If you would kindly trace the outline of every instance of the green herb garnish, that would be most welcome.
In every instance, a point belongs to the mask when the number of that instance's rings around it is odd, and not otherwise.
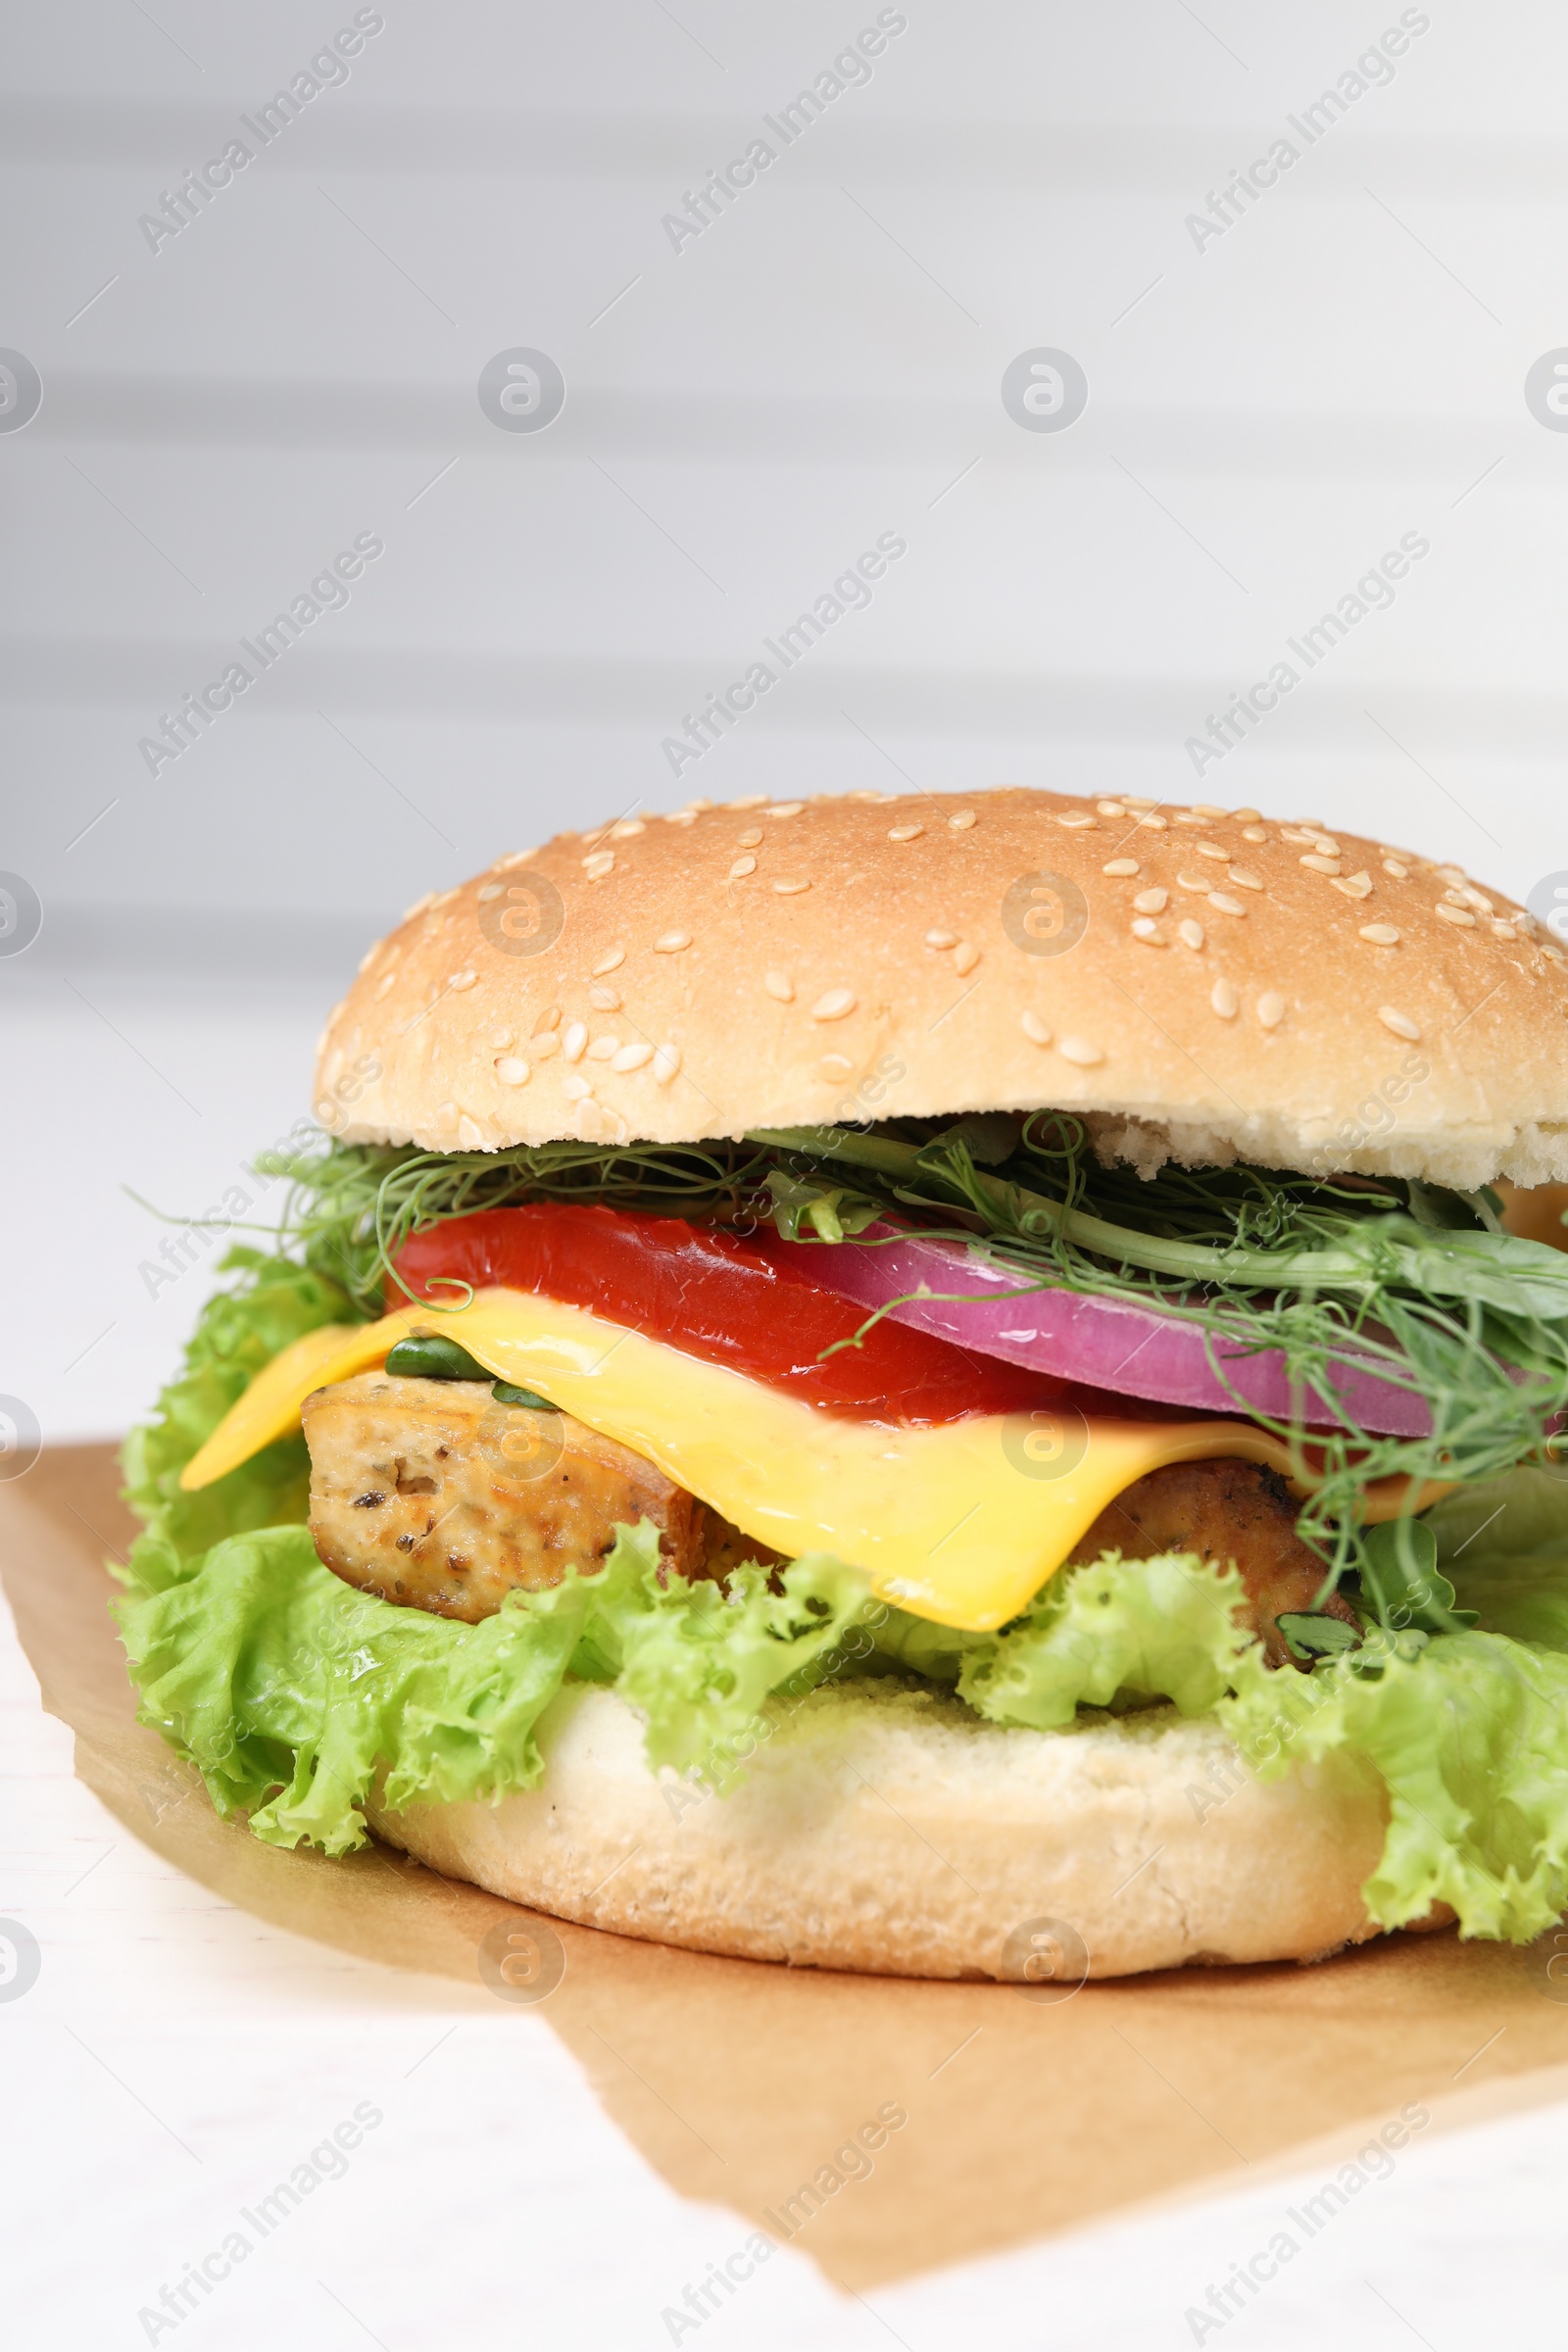
[[[1342,1654],[1359,1647],[1362,1638],[1356,1627],[1327,1614],[1288,1612],[1278,1617],[1276,1622],[1294,1657],[1303,1661]]]
[[[388,1351],[384,1368],[393,1375],[442,1380],[485,1381],[493,1377],[466,1348],[445,1337],[416,1335],[401,1340]]]
[[[510,1405],[553,1412],[556,1408],[550,1400],[527,1388],[518,1387],[497,1379],[492,1386],[492,1396],[495,1400]]]

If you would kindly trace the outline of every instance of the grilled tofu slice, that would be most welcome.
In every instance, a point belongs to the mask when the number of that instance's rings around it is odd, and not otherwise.
[[[488,1383],[399,1377],[374,1370],[317,1391],[304,1402],[303,1423],[312,1460],[310,1529],[320,1560],[342,1579],[384,1599],[473,1623],[495,1612],[510,1592],[554,1587],[569,1566],[590,1569],[613,1546],[615,1525],[649,1519],[659,1528],[663,1564],[682,1576],[721,1575],[741,1557],[774,1557],[750,1544],[644,1458],[564,1414],[497,1402]]]
[[[1295,1532],[1298,1507],[1283,1480],[1271,1469],[1230,1458],[1166,1466],[1136,1481],[1100,1515],[1070,1556],[1073,1564],[1095,1561],[1109,1550],[1130,1558],[1150,1558],[1168,1551],[1195,1552],[1207,1561],[1236,1564],[1247,1594],[1246,1618],[1262,1642],[1268,1663],[1276,1668],[1296,1663],[1276,1621],[1282,1613],[1310,1611],[1325,1572],[1323,1563]],[[1354,1625],[1354,1614],[1337,1592],[1326,1601],[1321,1612]]]

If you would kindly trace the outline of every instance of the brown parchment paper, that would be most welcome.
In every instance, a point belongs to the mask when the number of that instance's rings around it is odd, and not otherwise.
[[[858,1979],[689,1954],[560,1924],[565,1974],[539,2011],[584,2066],[613,2120],[677,2191],[734,2207],[857,2289],[1157,2200],[1252,2183],[1305,2162],[1330,2172],[1412,2102],[1441,2126],[1568,2095],[1568,1948],[1463,1945],[1451,1935],[1395,1936],[1319,1966],[1199,1970],[1084,1986],[1069,1999],[1045,2003],[1018,1987]],[[529,1915],[377,1848],[336,1861],[266,1847],[215,1816],[194,1774],[140,1726],[106,1608],[113,1588],[102,1561],[131,1537],[110,1447],[47,1452],[25,1477],[0,1488],[0,1568],[47,1707],[74,1730],[79,1775],[142,1841],[251,1914],[366,1958],[457,1981],[484,2005],[477,1947],[503,1922],[526,1929]],[[869,2176],[847,2180],[799,2225],[783,2209],[805,2182],[860,2169],[834,2156],[888,2108],[906,2115],[876,2152]]]

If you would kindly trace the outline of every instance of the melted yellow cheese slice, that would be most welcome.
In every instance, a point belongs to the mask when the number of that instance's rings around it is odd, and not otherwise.
[[[437,1324],[499,1379],[545,1395],[564,1412],[636,1450],[755,1539],[791,1557],[819,1549],[865,1571],[878,1596],[942,1625],[975,1631],[998,1627],[1019,1614],[1110,1501],[1144,1474],[1170,1463],[1230,1455],[1292,1471],[1287,1447],[1264,1431],[1237,1421],[1059,1420],[1048,1413],[978,1416],[939,1427],[891,1428],[838,1418],[744,1375],[575,1307],[529,1293],[491,1288]],[[399,1338],[433,1329],[429,1309],[411,1306],[370,1325],[318,1329],[283,1351],[255,1380],[182,1473],[185,1490],[206,1487],[298,1425],[307,1395],[379,1363]],[[1406,1481],[1368,1494],[1368,1517],[1388,1516],[1402,1505]]]

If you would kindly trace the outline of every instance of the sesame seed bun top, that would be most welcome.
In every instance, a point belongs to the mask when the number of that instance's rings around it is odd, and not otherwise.
[[[1232,811],[1006,787],[982,794],[697,803],[666,817],[634,817],[504,857],[475,880],[421,901],[368,956],[320,1041],[315,1115],[342,1139],[466,1152],[564,1139],[679,1143],[773,1127],[1051,1105],[1092,1114],[1101,1143],[1152,1170],[1163,1157],[1423,1176],[1468,1189],[1501,1175],[1525,1186],[1568,1178],[1568,959],[1528,913],[1451,866],[1356,836]]]

